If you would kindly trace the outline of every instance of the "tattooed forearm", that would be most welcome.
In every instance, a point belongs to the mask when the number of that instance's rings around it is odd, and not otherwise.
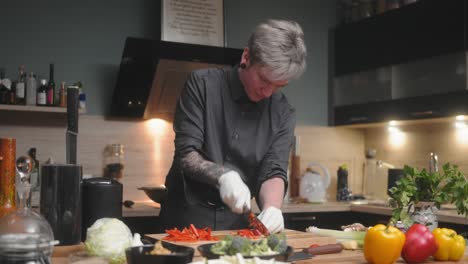
[[[200,181],[213,185],[217,185],[218,179],[221,175],[230,170],[220,165],[215,163],[204,159],[202,155],[196,151],[193,151],[188,153],[188,154],[181,158],[181,163],[182,169],[186,172],[185,175],[189,177],[195,178]]]

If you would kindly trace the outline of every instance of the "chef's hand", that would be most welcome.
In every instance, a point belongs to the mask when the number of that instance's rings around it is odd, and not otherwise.
[[[218,180],[220,193],[221,198],[226,205],[228,205],[233,212],[240,214],[244,212],[244,210],[250,210],[250,203],[251,195],[249,189],[243,181],[240,176],[236,171],[232,170],[220,176]]]
[[[265,209],[258,215],[258,219],[263,223],[270,233],[276,233],[281,232],[284,228],[284,222],[283,215],[281,210],[275,207],[272,206]]]

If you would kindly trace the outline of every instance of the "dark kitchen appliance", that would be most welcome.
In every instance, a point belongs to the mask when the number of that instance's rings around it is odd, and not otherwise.
[[[111,218],[122,218],[123,185],[117,181],[112,179],[101,177],[96,177],[83,180],[82,185],[82,208],[83,212],[82,219],[82,240],[86,240],[86,230],[97,220],[104,217]]]
[[[112,100],[111,115],[123,117],[152,118],[162,118],[171,120],[175,111],[175,106],[186,79],[191,71],[202,68],[232,66],[240,62],[243,49],[228,48],[167,41],[129,37],[125,40],[125,45],[121,59],[120,68]]]
[[[40,211],[52,228],[55,240],[59,240],[60,245],[74,245],[81,242],[81,191],[82,169],[81,165],[69,164],[45,164],[41,166],[41,174]]]
[[[390,191],[389,191],[392,187],[396,186],[396,182],[403,177],[404,177],[404,173],[403,169],[388,169],[388,175],[387,190],[387,194],[390,195]]]

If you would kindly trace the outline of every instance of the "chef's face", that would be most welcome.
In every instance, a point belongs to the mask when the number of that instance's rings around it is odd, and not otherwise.
[[[288,84],[288,80],[273,80],[271,75],[269,69],[258,64],[252,65],[249,62],[248,50],[246,47],[243,54],[241,63],[246,64],[246,68],[240,70],[240,78],[245,88],[246,93],[251,101],[256,102],[269,97],[275,92]]]

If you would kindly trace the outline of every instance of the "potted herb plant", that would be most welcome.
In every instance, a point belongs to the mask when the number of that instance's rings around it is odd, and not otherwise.
[[[392,214],[392,221],[396,221],[401,220],[405,227],[409,227],[412,223],[417,222],[427,225],[431,230],[437,227],[437,220],[434,212],[434,208],[440,209],[441,205],[447,203],[454,204],[458,214],[462,214],[468,217],[468,185],[467,180],[463,174],[459,171],[458,166],[445,163],[440,172],[430,172],[425,169],[419,170],[415,168],[405,165],[404,170],[405,176],[400,179],[396,182],[396,186],[390,189],[391,203],[394,208]]]

